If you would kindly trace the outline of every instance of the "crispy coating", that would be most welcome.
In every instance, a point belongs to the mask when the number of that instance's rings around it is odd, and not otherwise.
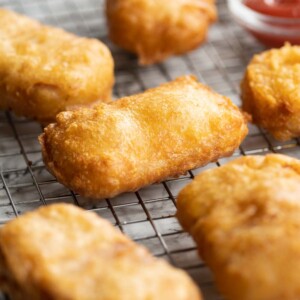
[[[196,286],[186,273],[173,267],[166,262],[153,257],[144,247],[136,244],[118,231],[106,221],[98,217],[93,213],[84,211],[77,207],[67,204],[58,204],[45,207],[14,220],[0,230],[0,288],[9,294],[12,300],[119,300],[163,300],[170,299],[179,300],[202,299],[201,295]]]
[[[113,70],[113,62],[110,52],[106,46],[96,39],[81,38],[57,28],[45,26],[29,18],[0,8],[0,109],[11,109],[18,115],[35,119],[41,122],[53,121],[57,113],[65,110],[74,105],[85,105],[90,104],[98,100],[106,102],[110,99],[112,86],[114,81]]]
[[[150,0],[107,0],[106,9],[107,20],[109,31],[109,35],[112,41],[121,47],[129,51],[138,54],[140,64],[150,64],[159,62],[174,54],[181,54],[186,52],[195,48],[205,40],[209,25],[216,20],[217,13],[214,0],[174,0],[170,1]]]
[[[240,158],[222,167],[206,171],[201,174],[179,194],[178,203],[178,219],[183,226],[194,238],[198,244],[200,255],[213,271],[219,288],[229,300],[293,300],[300,299],[300,279],[299,275],[300,259],[300,162],[296,159],[281,155],[271,155],[264,156],[252,156]]]
[[[300,46],[291,46],[287,44],[280,49],[273,49],[254,56],[247,68],[244,78],[241,85],[242,91],[243,109],[252,115],[255,123],[267,129],[276,139],[284,141],[294,137],[300,136]]]
[[[216,160],[220,157],[230,155],[239,145],[247,133],[247,127],[244,117],[237,107],[227,98],[215,93],[207,87],[199,83],[192,77],[186,76],[139,94],[123,98],[111,104],[102,104],[94,108],[60,113],[57,117],[57,123],[49,125],[40,137],[44,162],[48,169],[60,182],[84,196],[95,198],[102,198],[111,197],[126,191],[136,191],[141,187],[173,176],[177,176],[185,173],[190,169],[203,165]]]

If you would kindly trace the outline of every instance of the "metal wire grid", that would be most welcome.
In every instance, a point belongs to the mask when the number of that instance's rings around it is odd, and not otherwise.
[[[43,130],[37,123],[16,117],[9,112],[0,112],[0,225],[27,211],[32,210],[40,206],[56,202],[70,202],[90,210],[109,220],[133,239],[149,248],[154,255],[165,258],[173,264],[186,270],[200,286],[206,299],[220,299],[213,283],[212,275],[198,257],[195,245],[191,238],[183,232],[175,217],[176,205],[176,197],[180,189],[191,181],[199,173],[206,169],[217,167],[238,156],[244,155],[277,152],[300,158],[300,140],[296,139],[282,143],[274,140],[270,135],[259,128],[250,124],[250,133],[241,146],[231,158],[225,158],[201,168],[190,171],[184,176],[146,187],[135,193],[129,193],[94,204],[61,185],[46,171],[41,158],[40,147],[36,138]],[[98,37],[111,48],[116,64],[116,83],[114,91],[117,98],[138,92],[175,78],[184,74],[195,74],[202,81],[221,93],[230,97],[236,104],[240,105],[239,92],[239,84],[247,63],[254,53],[264,50],[251,36],[236,25],[228,13],[225,0],[218,0],[219,22],[211,28],[207,44],[186,55],[172,58],[161,64],[144,68],[138,66],[135,57],[113,46],[106,37],[105,20],[103,16],[103,0],[13,0],[0,0],[0,5],[28,15],[47,23],[59,26],[81,35]]]

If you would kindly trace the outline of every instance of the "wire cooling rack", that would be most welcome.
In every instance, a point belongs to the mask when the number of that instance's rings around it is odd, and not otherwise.
[[[202,168],[190,171],[185,176],[149,186],[135,193],[129,193],[92,205],[88,200],[77,195],[60,184],[46,171],[42,161],[37,137],[42,131],[40,125],[35,122],[15,117],[11,112],[0,112],[0,223],[2,224],[25,212],[30,211],[40,206],[56,202],[69,202],[94,211],[114,224],[133,239],[149,248],[154,255],[165,258],[176,266],[186,270],[200,286],[207,300],[221,299],[214,286],[212,275],[198,257],[195,245],[190,237],[182,231],[175,217],[176,197],[180,189],[191,181],[195,175],[206,169],[217,167],[238,156],[253,154],[264,154],[272,152],[282,153],[300,158],[300,141],[296,139],[283,143],[277,142],[265,132],[250,124],[250,133],[232,158],[221,159]],[[219,21],[211,28],[207,43],[198,49],[183,56],[173,57],[161,64],[148,67],[139,67],[135,57],[113,46],[108,39],[103,11],[103,0],[0,0],[1,6],[23,13],[47,23],[61,27],[80,35],[100,38],[111,48],[116,64],[116,82],[114,90],[116,98],[142,91],[185,74],[194,74],[202,81],[220,93],[229,97],[240,106],[239,91],[239,84],[247,63],[253,54],[265,50],[253,38],[234,23],[227,9],[225,0],[218,0]]]

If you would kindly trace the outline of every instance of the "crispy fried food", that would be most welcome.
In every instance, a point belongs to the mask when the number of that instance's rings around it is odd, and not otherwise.
[[[183,226],[194,238],[198,245],[200,254],[204,260],[213,271],[219,288],[229,300],[291,300],[300,299],[300,279],[299,275],[300,259],[300,162],[296,159],[281,155],[273,155],[264,156],[252,156],[240,158],[222,167],[206,171],[201,174],[179,194],[178,203],[178,219]]]
[[[203,165],[216,160],[220,157],[230,155],[239,145],[247,133],[247,127],[244,117],[237,107],[227,98],[217,94],[205,86],[199,83],[192,76],[186,76],[147,91],[141,94],[123,98],[111,104],[102,104],[94,108],[60,113],[57,117],[57,123],[49,125],[40,137],[44,161],[48,169],[60,182],[84,196],[95,198],[102,198],[111,197],[126,191],[134,191],[146,185],[163,180],[171,176],[177,176],[185,173],[190,169]]]
[[[294,137],[300,136],[300,46],[291,46],[287,44],[280,49],[273,49],[254,56],[254,57],[248,66],[241,86],[242,90],[243,109],[251,114],[255,123],[265,128],[273,134],[276,139],[284,141]]]
[[[182,271],[171,266],[166,262],[153,257],[144,247],[136,244],[118,231],[106,221],[89,212],[67,204],[57,204],[45,207],[14,220],[0,230],[0,288],[9,294],[12,300],[42,300],[46,299],[65,300],[155,300],[175,299],[179,300],[202,299],[199,290],[189,277]]]
[[[65,110],[74,105],[84,105],[92,103],[98,100],[107,102],[110,98],[113,81],[113,62],[110,52],[106,46],[99,41],[94,39],[81,38],[57,28],[45,26],[24,16],[0,8],[0,109],[11,109],[18,115],[35,119],[42,122],[48,122],[54,120],[57,113]]]
[[[150,64],[162,61],[171,55],[184,53],[195,48],[205,40],[209,25],[216,20],[217,13],[214,0],[174,0],[170,1],[150,0],[107,0],[106,11],[109,34],[112,41],[123,48],[138,55],[140,64]]]

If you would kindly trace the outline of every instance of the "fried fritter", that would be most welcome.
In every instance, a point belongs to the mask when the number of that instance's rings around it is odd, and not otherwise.
[[[299,275],[300,263],[300,161],[286,156],[274,155],[242,157],[222,167],[206,171],[201,174],[189,185],[180,192],[178,200],[178,219],[183,226],[194,238],[199,248],[200,255],[212,270],[219,288],[229,300],[291,300],[300,299],[300,279]]]
[[[284,141],[294,137],[300,136],[300,46],[291,46],[287,44],[280,49],[273,49],[254,56],[247,68],[244,78],[241,85],[242,91],[243,109],[252,115],[255,123],[267,129],[276,139]]]
[[[102,198],[111,197],[126,191],[135,191],[144,186],[152,183],[161,181],[171,176],[177,176],[185,173],[190,169],[204,165],[221,157],[230,155],[239,145],[247,133],[245,118],[239,110],[229,99],[214,92],[207,87],[199,83],[192,77],[186,76],[139,94],[123,98],[111,104],[102,104],[93,108],[61,113],[57,116],[57,123],[49,125],[40,137],[44,162],[50,172],[63,184],[84,196],[94,198]]]
[[[46,123],[55,119],[56,114],[74,105],[83,105],[90,104],[96,101],[106,101],[110,100],[112,86],[114,81],[113,70],[113,62],[110,52],[106,46],[96,39],[81,38],[57,28],[45,26],[29,18],[7,10],[0,9],[0,109],[11,109],[18,115],[34,119]]]
[[[0,288],[9,294],[12,300],[43,300],[48,299],[67,300],[158,300],[174,299],[179,300],[202,299],[200,292],[189,276],[182,271],[171,266],[166,262],[153,257],[144,247],[136,244],[118,231],[106,221],[98,217],[93,213],[85,211],[69,204],[57,204],[41,208],[35,212],[29,213],[5,225],[0,231]]]
[[[109,31],[109,35],[112,41],[121,47],[129,51],[137,54],[139,58],[139,63],[144,65],[159,62],[174,54],[181,54],[186,52],[195,48],[205,40],[209,25],[216,20],[217,13],[214,0],[174,0],[170,1],[150,0],[107,0],[106,9],[107,20]]]

